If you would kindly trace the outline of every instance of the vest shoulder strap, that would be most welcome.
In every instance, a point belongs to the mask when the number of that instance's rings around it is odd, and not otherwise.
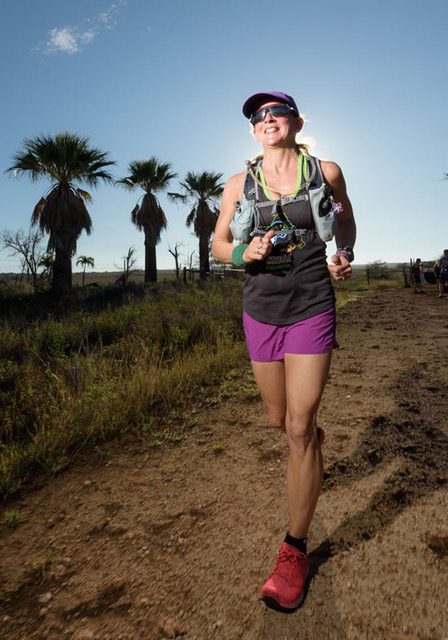
[[[261,183],[257,178],[258,169],[262,162],[261,157],[254,160],[246,160],[246,176],[244,184],[244,192],[247,197],[253,197],[259,186],[262,187]],[[308,187],[311,185],[319,187],[325,181],[322,172],[319,158],[311,155],[306,155],[306,167],[304,177]]]
[[[260,184],[257,178],[257,172],[262,160],[260,159],[254,161],[246,160],[246,175],[243,187],[243,194],[247,200],[253,200],[258,201],[259,197],[259,188]]]
[[[324,182],[324,180],[322,172],[319,158],[311,155],[306,156],[307,162],[307,175],[305,176],[308,188],[319,188]]]

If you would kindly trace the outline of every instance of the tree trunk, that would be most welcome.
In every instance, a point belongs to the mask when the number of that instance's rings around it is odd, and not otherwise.
[[[55,248],[55,258],[53,267],[52,288],[55,293],[62,293],[68,291],[72,288],[72,264],[71,257],[66,252],[61,249]]]
[[[205,279],[210,270],[209,261],[209,235],[202,235],[199,239],[199,256],[200,278],[201,280]]]
[[[32,274],[33,286],[34,293],[37,293],[38,289],[38,279],[37,272],[33,270]]]
[[[152,282],[157,282],[157,273],[156,250],[156,246],[149,243],[149,239],[145,235],[145,272],[144,281],[145,283]]]

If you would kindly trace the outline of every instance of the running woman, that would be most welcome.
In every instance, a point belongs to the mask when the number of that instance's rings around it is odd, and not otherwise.
[[[356,226],[342,171],[335,162],[319,161],[323,178],[332,191],[335,208],[335,236],[338,249],[327,265],[325,244],[318,235],[307,195],[310,162],[307,146],[296,144],[296,136],[304,125],[295,100],[281,91],[256,93],[243,104],[243,114],[250,122],[253,136],[262,148],[262,157],[253,170],[260,216],[255,234],[249,242],[234,245],[230,226],[246,180],[246,172],[235,174],[226,184],[211,251],[217,260],[246,268],[243,298],[243,323],[254,376],[264,402],[270,424],[286,433],[289,452],[287,467],[287,497],[289,525],[278,553],[274,570],[262,588],[261,597],[269,607],[290,612],[302,604],[308,570],[307,545],[308,532],[321,488],[323,470],[321,447],[324,432],[316,425],[316,417],[329,372],[332,350],[337,346],[336,335],[335,299],[331,278],[337,281],[351,278]]]

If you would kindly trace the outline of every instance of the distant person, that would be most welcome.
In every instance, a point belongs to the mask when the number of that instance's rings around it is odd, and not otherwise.
[[[329,372],[332,350],[336,345],[335,300],[331,277],[338,282],[352,276],[353,245],[357,233],[342,171],[336,163],[310,157],[307,146],[296,144],[296,136],[304,124],[294,99],[285,93],[273,91],[254,94],[243,104],[243,115],[250,120],[252,135],[262,147],[262,153],[242,172],[231,177],[225,186],[212,249],[215,259],[246,269],[243,297],[243,323],[254,376],[266,408],[270,424],[286,432],[289,451],[287,474],[288,530],[278,552],[275,568],[260,593],[267,605],[281,611],[291,611],[302,603],[308,571],[307,544],[308,532],[321,488],[323,470],[321,451],[323,432],[316,424],[316,417]],[[334,221],[337,249],[327,266],[325,240],[330,240]],[[322,227],[322,221],[329,223],[330,238]],[[311,206],[310,197],[318,200]]]
[[[440,298],[444,297],[445,287],[448,281],[448,249],[445,249],[443,254],[435,264],[436,278],[438,273],[438,297]]]
[[[422,264],[420,258],[417,258],[413,264],[411,270],[412,277],[414,282],[414,294],[421,294],[425,293],[422,288],[422,283],[424,278]]]

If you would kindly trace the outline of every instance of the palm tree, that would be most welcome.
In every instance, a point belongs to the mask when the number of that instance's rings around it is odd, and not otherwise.
[[[215,228],[219,211],[216,200],[222,193],[223,189],[223,185],[220,181],[222,177],[222,173],[204,172],[200,173],[188,172],[184,180],[180,183],[183,193],[169,193],[168,195],[175,200],[179,199],[184,202],[193,201],[193,207],[188,216],[186,222],[187,228],[193,225],[194,233],[199,239],[199,255],[200,277],[203,280],[210,271],[209,258],[209,244],[211,236]]]
[[[171,171],[171,165],[167,163],[160,163],[156,157],[152,157],[144,161],[132,161],[128,168],[130,175],[116,182],[132,190],[139,186],[144,192],[141,203],[137,203],[131,213],[131,219],[138,229],[144,232],[145,238],[145,283],[157,281],[156,245],[159,243],[162,230],[166,229],[167,223],[166,216],[154,192],[162,191],[167,188],[168,184],[177,174]]]
[[[82,286],[84,286],[85,282],[85,275],[87,266],[94,268],[94,258],[90,256],[79,256],[79,257],[76,262],[76,265],[80,265],[83,267],[82,282]]]
[[[44,254],[39,261],[38,266],[44,268],[40,275],[40,278],[45,281],[51,281],[53,276],[54,265],[55,259],[54,252],[49,252]]]
[[[39,136],[23,141],[24,151],[14,156],[14,163],[7,171],[13,175],[27,173],[34,182],[42,177],[48,178],[52,184],[48,192],[39,201],[35,207],[32,216],[32,224],[38,224],[42,232],[49,233],[48,251],[55,251],[55,260],[53,270],[52,286],[55,291],[60,292],[70,289],[72,285],[72,258],[76,251],[77,240],[84,229],[90,235],[92,222],[84,202],[92,202],[91,195],[79,187],[77,183],[86,183],[90,186],[97,186],[100,181],[112,182],[112,176],[106,168],[114,164],[103,151],[89,146],[89,139],[67,132],[63,132],[52,136]]]

